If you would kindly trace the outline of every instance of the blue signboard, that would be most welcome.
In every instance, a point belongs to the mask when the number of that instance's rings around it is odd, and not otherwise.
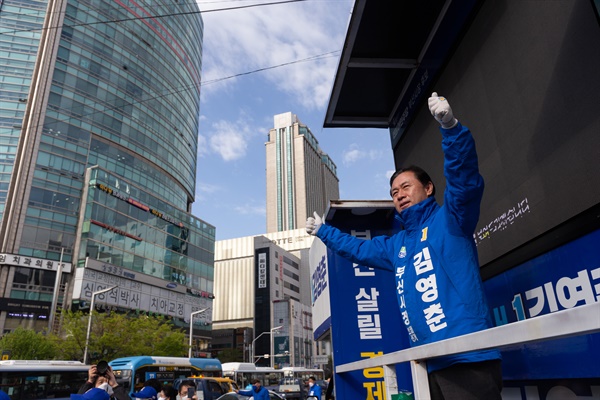
[[[533,259],[484,282],[486,292],[496,326],[600,301],[600,229]],[[535,390],[535,400],[558,398],[577,398],[573,396],[591,396],[595,389],[600,397],[600,333],[527,345],[517,350],[503,352],[503,376],[507,398],[531,398],[525,392]],[[508,396],[515,389],[520,396]]]
[[[327,250],[326,258],[321,259],[327,264],[329,296],[331,309],[331,330],[334,366],[373,357],[408,348],[409,342],[406,330],[398,307],[393,272],[374,269],[355,264]],[[367,239],[379,235],[391,233],[391,221],[389,208],[380,213],[375,212],[367,215],[356,215],[368,213],[368,209],[339,210],[332,204],[329,214],[336,216],[326,222],[356,237]],[[345,399],[386,399],[383,368],[379,367],[335,375],[336,398]],[[396,367],[399,389],[412,392],[412,381],[409,363],[404,363]]]

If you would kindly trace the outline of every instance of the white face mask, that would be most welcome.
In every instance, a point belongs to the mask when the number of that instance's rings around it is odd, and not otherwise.
[[[113,390],[111,386],[106,382],[104,383],[102,383],[98,388],[103,390],[107,392],[108,394],[112,396],[113,394]]]
[[[309,382],[309,387],[311,387],[315,384],[313,382]]]
[[[158,400],[166,400],[166,397],[162,397],[160,396],[159,395]]]

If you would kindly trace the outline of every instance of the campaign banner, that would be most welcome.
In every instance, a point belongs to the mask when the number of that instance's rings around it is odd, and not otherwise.
[[[600,229],[523,263],[484,282],[484,286],[495,326],[502,325],[600,301]],[[525,345],[516,350],[503,351],[504,399],[529,399],[528,395],[522,398],[522,393],[535,391],[537,400],[560,398],[576,398],[584,396],[600,395],[600,334],[592,334]]]
[[[408,348],[409,340],[399,309],[396,293],[394,273],[390,271],[378,270],[362,265],[355,264],[329,250],[324,255],[321,247],[321,256],[314,271],[320,276],[326,276],[327,281],[312,282],[320,296],[328,290],[331,309],[331,332],[334,366],[374,357]],[[330,206],[326,222],[356,237],[367,240],[378,235],[392,233],[393,215],[393,207],[390,202],[361,202],[356,205],[348,202],[340,202]],[[386,398],[383,367],[378,367],[334,375],[336,398],[345,399],[371,399],[382,400]],[[412,379],[408,362],[396,366],[398,389],[412,392]],[[310,252],[320,250],[316,239]],[[312,267],[315,254],[310,258]],[[328,274],[320,272],[325,267]]]

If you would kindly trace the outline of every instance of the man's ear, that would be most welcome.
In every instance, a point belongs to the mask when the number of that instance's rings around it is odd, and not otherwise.
[[[434,186],[432,182],[430,180],[425,187],[426,192],[428,197],[430,197],[432,195],[434,188]]]

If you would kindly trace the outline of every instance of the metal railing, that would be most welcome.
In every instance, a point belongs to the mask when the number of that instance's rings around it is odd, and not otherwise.
[[[428,383],[426,360],[432,358],[471,351],[495,348],[503,350],[529,343],[558,339],[600,332],[600,301],[592,304],[586,305],[500,326],[434,343],[419,346],[386,354],[381,356],[344,364],[335,368],[336,374],[370,368],[383,367],[386,392],[386,399],[391,400],[391,396],[398,393],[398,387],[394,365],[405,362],[410,362],[412,375],[414,395],[416,400],[426,399],[430,398]]]

